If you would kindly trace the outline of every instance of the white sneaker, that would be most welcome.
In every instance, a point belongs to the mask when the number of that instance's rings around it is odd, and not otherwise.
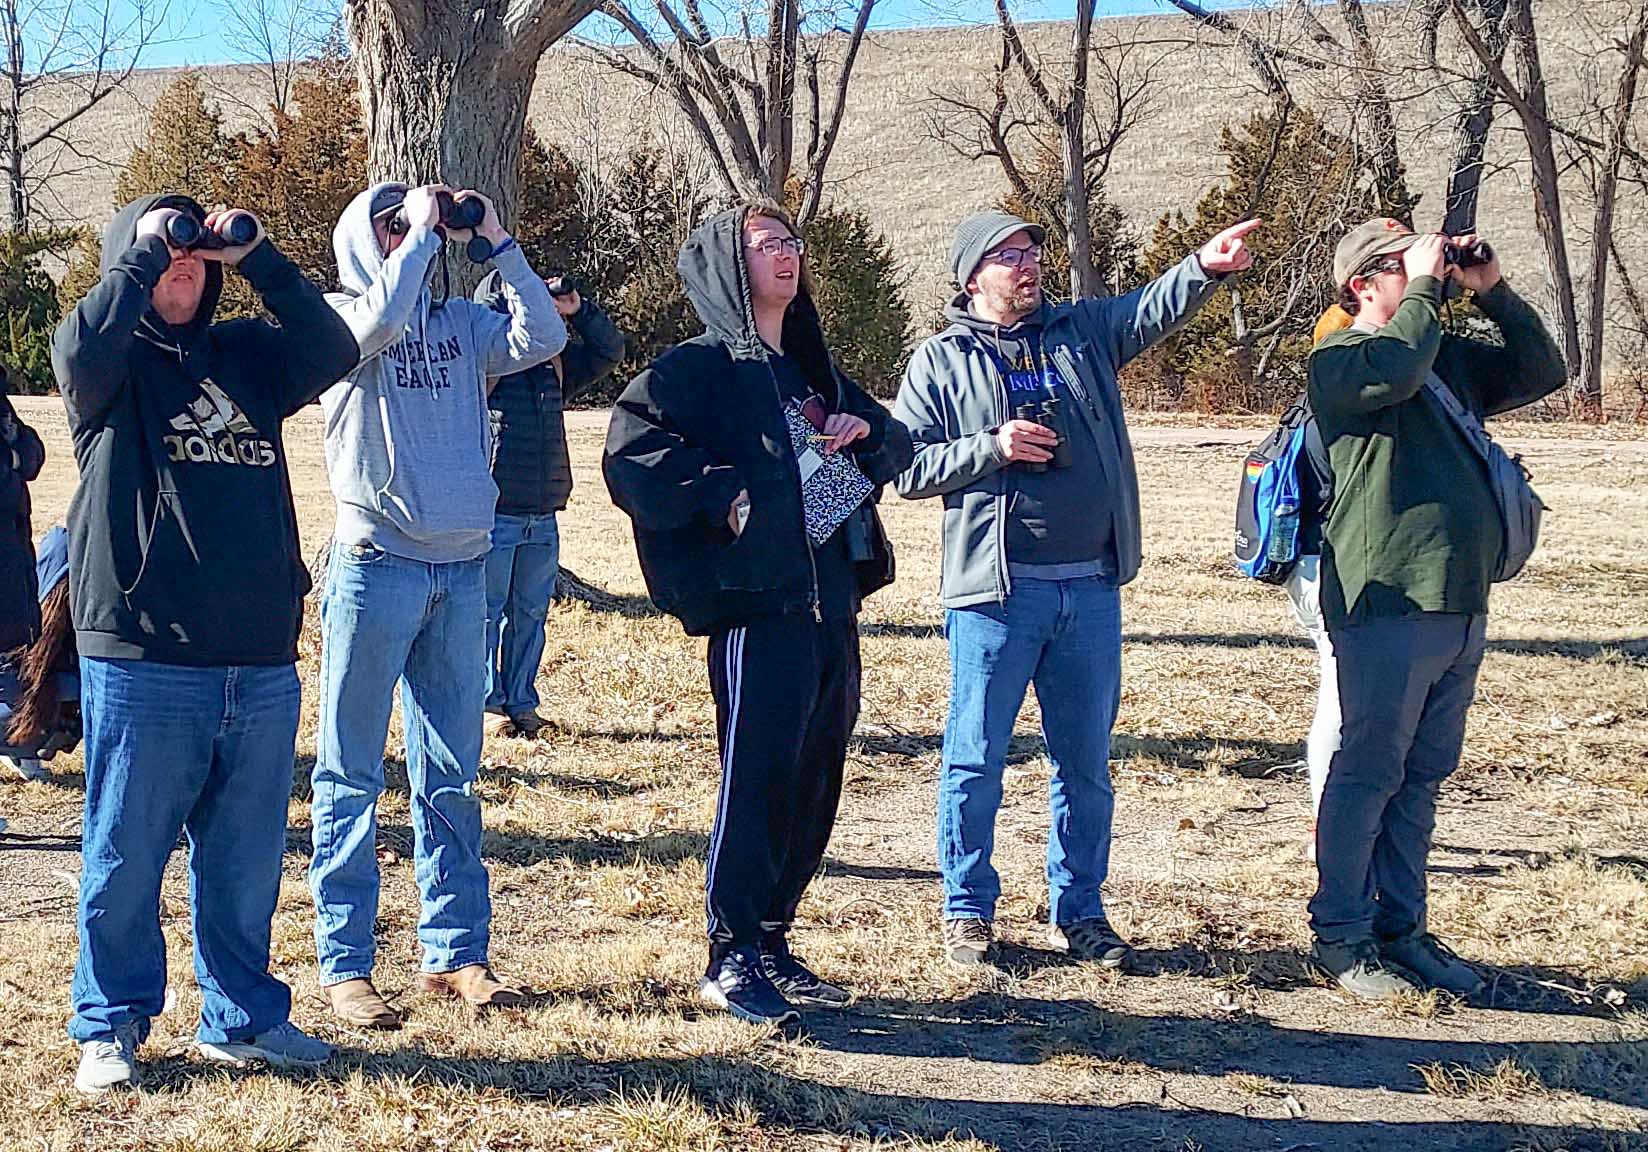
[[[335,1053],[334,1046],[309,1036],[289,1021],[244,1041],[197,1044],[201,1056],[210,1061],[244,1067],[253,1064],[262,1064],[279,1068],[310,1068],[324,1065]]]
[[[50,774],[39,759],[31,758],[19,758],[7,756],[3,758],[23,780],[32,781],[46,779]]]
[[[138,1080],[138,1070],[135,1056],[136,1040],[136,1026],[129,1025],[120,1029],[109,1039],[88,1041],[81,1044],[81,1058],[74,1083],[76,1089],[82,1093],[92,1095],[101,1094],[115,1088],[135,1087]]]

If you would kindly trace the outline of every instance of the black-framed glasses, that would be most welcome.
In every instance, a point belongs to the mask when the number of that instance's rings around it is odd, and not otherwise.
[[[1398,257],[1385,257],[1371,263],[1355,274],[1359,278],[1366,280],[1385,274],[1405,270],[1405,263]]]
[[[1039,266],[1042,262],[1044,250],[1040,244],[1021,247],[1005,247],[986,254],[982,259],[1010,268],[1016,268],[1028,262]]]
[[[769,237],[758,242],[751,242],[747,247],[760,251],[768,257],[777,257],[782,252],[787,250],[797,256],[803,255],[805,248],[805,242],[799,237]]]

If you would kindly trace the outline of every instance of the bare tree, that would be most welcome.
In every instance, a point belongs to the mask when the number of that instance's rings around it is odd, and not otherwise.
[[[1070,290],[1074,298],[1099,295],[1113,287],[1102,283],[1101,261],[1092,248],[1092,206],[1107,175],[1116,149],[1152,112],[1151,91],[1164,53],[1150,54],[1141,39],[1116,30],[1093,38],[1094,0],[1078,0],[1069,59],[1059,64],[1071,74],[1067,86],[1049,75],[1050,67],[1028,48],[1004,0],[997,0],[996,13],[1001,45],[987,97],[958,90],[930,92],[929,134],[965,160],[994,159],[1019,200],[1039,207],[1070,259]],[[1057,189],[1048,187],[1042,161],[1057,159]]]
[[[0,34],[5,52],[4,75],[0,80],[0,154],[4,162],[9,225],[20,232],[40,222],[69,216],[51,190],[54,184],[105,162],[83,148],[74,134],[78,120],[126,85],[165,19],[164,7],[156,0],[46,0],[33,4],[15,0],[0,0]],[[39,203],[42,194],[53,197],[55,209]]]
[[[256,67],[269,88],[266,107],[281,115],[289,114],[293,84],[304,63],[322,52],[339,17],[338,6],[328,0],[217,0],[216,6],[223,41],[238,58]]]
[[[1396,124],[1390,98],[1381,74],[1381,63],[1361,0],[1337,0],[1350,38],[1358,93],[1356,104],[1360,117],[1368,126],[1374,144],[1372,166],[1381,210],[1410,225],[1418,198],[1409,193],[1399,152]]]
[[[1614,239],[1616,197],[1623,151],[1634,108],[1639,77],[1644,61],[1644,49],[1648,39],[1648,0],[1639,0],[1622,47],[1624,57],[1612,111],[1611,124],[1604,122],[1606,146],[1598,171],[1592,240],[1589,312],[1581,397],[1585,406],[1600,414],[1602,397],[1601,375],[1604,334],[1607,317],[1606,292],[1610,251],[1618,252]]]
[[[624,0],[603,0],[601,10],[618,22],[635,41],[638,49],[629,53],[588,41],[583,46],[611,67],[671,96],[710,156],[724,190],[731,197],[762,195],[782,200],[793,174],[800,184],[800,222],[810,220],[821,207],[828,165],[840,131],[852,73],[876,0],[845,0],[854,17],[848,30],[836,25],[834,7],[803,14],[797,0],[765,0],[765,27],[759,29],[745,13],[734,35],[724,36],[707,22],[700,0],[654,0],[661,27],[649,27]],[[798,79],[804,104],[806,146],[800,158],[796,156]],[[823,78],[833,68],[833,82],[826,107]],[[828,27],[804,28],[810,19]]]
[[[1506,13],[1520,81],[1512,81],[1470,20],[1462,0],[1448,0],[1462,38],[1493,81],[1499,96],[1510,105],[1521,123],[1527,145],[1532,176],[1535,223],[1545,247],[1547,267],[1556,291],[1560,336],[1571,382],[1577,384],[1582,377],[1582,352],[1574,282],[1562,217],[1560,175],[1542,62],[1530,0],[1508,0]]]
[[[414,183],[441,181],[475,188],[490,196],[506,224],[515,218],[522,133],[530,92],[542,53],[594,9],[595,0],[474,0],[461,4],[440,0],[346,0],[345,23],[360,85],[368,142],[368,173],[371,180],[399,179]]]
[[[1498,107],[1497,86],[1489,66],[1479,61],[1472,75],[1467,76],[1452,130],[1451,155],[1442,232],[1459,236],[1475,230],[1480,187],[1485,165],[1487,140]],[[1499,68],[1510,41],[1506,0],[1466,0],[1467,11],[1475,14],[1475,25],[1489,61]],[[1437,54],[1439,26],[1450,11],[1450,0],[1424,0],[1421,12],[1421,45],[1424,61],[1433,73],[1441,72]]]

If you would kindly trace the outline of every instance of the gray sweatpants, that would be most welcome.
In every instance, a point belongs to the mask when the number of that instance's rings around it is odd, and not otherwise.
[[[1432,841],[1438,788],[1459,764],[1467,715],[1484,650],[1486,616],[1422,614],[1401,618],[1377,620],[1329,631],[1337,667],[1341,718],[1340,745],[1330,764],[1317,822],[1318,889],[1309,906],[1312,930],[1322,941],[1342,943],[1371,938],[1389,939],[1426,929],[1426,864]]]

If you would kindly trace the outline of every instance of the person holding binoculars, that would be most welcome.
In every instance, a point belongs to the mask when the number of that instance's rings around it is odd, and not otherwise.
[[[332,236],[343,291],[328,298],[360,343],[360,366],[323,395],[327,467],[338,513],[321,612],[323,645],[317,755],[312,774],[313,854],[310,872],[322,990],[334,1014],[357,1027],[396,1028],[402,1020],[372,985],[379,881],[376,854],[376,802],[384,787],[383,751],[397,682],[402,701],[423,957],[418,988],[487,1007],[520,1003],[521,993],[498,982],[488,965],[490,905],[487,874],[480,857],[481,810],[475,790],[483,733],[486,598],[484,568],[498,495],[490,470],[492,438],[486,400],[490,380],[532,368],[563,350],[567,329],[548,292],[484,196],[439,185],[380,183],[358,194],[345,209]],[[502,283],[503,310],[433,292],[430,283],[448,237],[464,242],[469,256],[491,259]]]
[[[1398,220],[1374,217],[1351,230],[1335,248],[1333,271],[1340,306],[1354,319],[1319,342],[1308,361],[1308,396],[1335,475],[1333,500],[1322,530],[1318,599],[1337,674],[1338,746],[1328,763],[1316,827],[1317,890],[1309,905],[1315,964],[1353,996],[1381,1001],[1431,987],[1468,997],[1482,986],[1481,976],[1428,929],[1426,872],[1440,786],[1458,765],[1485,641],[1489,594],[1512,536],[1490,467],[1483,462],[1481,420],[1532,403],[1567,383],[1561,354],[1536,311],[1503,280],[1493,250],[1476,236],[1418,235]],[[1499,330],[1503,344],[1443,332],[1441,307],[1445,293],[1471,290],[1474,303]]]
[[[1251,266],[1243,237],[1259,225],[1253,219],[1226,229],[1157,280],[1125,296],[1053,305],[1042,294],[1043,228],[1003,212],[984,212],[962,221],[949,254],[958,293],[946,312],[949,327],[920,346],[907,367],[893,412],[914,438],[914,463],[894,483],[905,498],[944,498],[942,592],[952,669],[950,705],[943,747],[937,836],[947,957],[962,967],[987,963],[995,948],[993,920],[1000,887],[990,856],[1009,740],[1028,685],[1035,682],[1053,774],[1047,868],[1052,945],[1077,957],[1120,968],[1131,950],[1105,916],[1100,892],[1107,874],[1113,802],[1108,766],[1110,734],[1120,699],[1120,586],[1134,577],[1140,565],[1139,492],[1115,374],[1125,363],[1179,327],[1215,292],[1220,278]]]
[[[87,775],[71,1034],[83,1050],[75,1086],[88,1093],[136,1083],[136,1053],[165,1002],[166,961],[159,906],[163,870],[181,831],[188,838],[195,969],[203,1000],[197,1039],[202,1056],[231,1064],[319,1065],[333,1050],[289,1023],[290,989],[268,971],[271,921],[278,895],[301,690],[294,663],[308,576],[302,560],[281,424],[355,366],[359,353],[348,327],[246,211],[206,211],[186,195],[145,196],[119,210],[103,235],[100,279],[53,333],[52,362],[68,415],[81,480],[68,515],[71,603],[79,661]],[[226,266],[250,281],[279,325],[251,317],[213,324]]]

